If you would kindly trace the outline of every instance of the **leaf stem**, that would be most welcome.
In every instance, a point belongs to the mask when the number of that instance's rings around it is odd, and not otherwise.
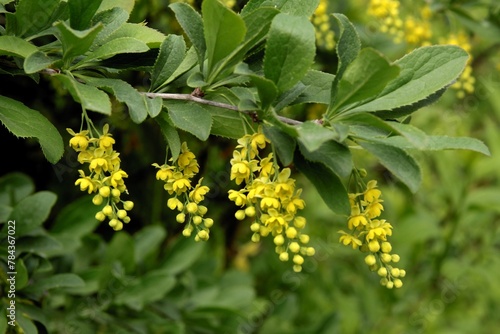
[[[145,92],[143,94],[151,98],[159,97],[165,100],[179,100],[192,101],[198,103],[235,111],[251,116],[254,118],[256,117],[255,111],[241,110],[236,106],[233,105],[205,99],[189,94],[165,93],[157,93]],[[303,122],[296,120],[292,119],[282,116],[277,116],[278,120],[284,123],[292,125],[299,125]]]

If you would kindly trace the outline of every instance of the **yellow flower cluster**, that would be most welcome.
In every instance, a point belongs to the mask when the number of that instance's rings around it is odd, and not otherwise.
[[[165,181],[164,188],[172,197],[168,199],[167,206],[172,210],[176,210],[179,212],[175,218],[178,223],[186,223],[182,233],[186,237],[191,236],[192,232],[196,229],[195,241],[205,241],[209,239],[210,228],[214,223],[213,219],[204,217],[208,210],[206,206],[200,205],[209,191],[209,187],[202,185],[203,178],[202,177],[196,185],[192,186],[192,179],[199,171],[199,166],[195,156],[190,150],[184,141],[181,146],[181,151],[176,161],[170,160],[173,164],[172,165],[166,164],[160,165],[156,163],[152,165],[159,169],[156,174],[157,180]]]
[[[410,16],[405,19],[404,32],[405,39],[407,43],[412,45],[419,46],[428,45],[432,36],[432,30],[429,21],[424,19],[418,19],[412,16]]]
[[[259,151],[265,148],[269,141],[260,131],[251,135],[246,135],[238,140],[238,145],[233,153],[233,159],[231,159],[231,180],[235,180],[236,184],[245,184],[243,189],[229,191],[229,199],[241,208],[234,215],[239,221],[248,217],[254,219],[249,229],[253,232],[252,241],[259,242],[262,237],[272,236],[275,246],[275,250],[281,261],[287,261],[292,258],[294,272],[301,272],[304,261],[304,256],[311,256],[315,255],[315,249],[307,245],[309,241],[309,236],[301,232],[306,224],[306,218],[297,215],[297,211],[305,207],[305,203],[300,197],[302,189],[295,189],[295,180],[290,177],[291,171],[288,167],[281,170],[274,160],[273,153],[269,153],[264,159],[259,156]]]
[[[127,173],[120,168],[120,161],[119,154],[112,148],[115,141],[109,132],[109,124],[103,126],[103,133],[97,138],[92,137],[91,131],[85,130],[76,133],[71,129],[66,130],[73,136],[69,142],[70,146],[78,153],[78,161],[82,164],[88,164],[89,173],[87,176],[83,170],[79,170],[80,177],[74,184],[80,187],[81,191],[86,191],[90,194],[95,193],[92,202],[96,205],[101,206],[105,201],[106,205],[95,216],[96,220],[103,221],[109,217],[109,225],[115,230],[121,230],[123,227],[123,223],[130,223],[130,218],[127,212],[133,208],[134,204],[132,201],[122,201],[120,197],[122,193],[128,193],[123,179],[128,177]],[[122,202],[123,210],[117,207]]]
[[[441,44],[448,44],[455,45],[459,46],[469,53],[469,59],[467,64],[464,70],[458,79],[451,87],[457,90],[457,98],[464,98],[466,94],[472,94],[475,89],[475,78],[472,74],[472,57],[470,53],[472,48],[468,37],[464,32],[460,32],[457,34],[451,34],[447,39],[441,40]]]
[[[339,241],[346,246],[352,246],[353,249],[360,249],[362,252],[369,253],[365,258],[365,262],[372,271],[376,271],[381,278],[380,283],[390,289],[394,287],[399,289],[403,284],[401,278],[406,275],[405,269],[396,268],[393,264],[398,262],[401,258],[396,254],[391,254],[392,247],[387,237],[392,235],[392,225],[383,219],[375,219],[381,215],[383,208],[381,197],[381,192],[377,187],[377,182],[374,180],[368,182],[365,192],[348,195],[351,206],[351,214],[348,220],[348,225],[349,233],[342,230],[338,232],[341,234]]]
[[[335,47],[334,32],[331,28],[330,21],[330,17],[327,11],[328,1],[326,0],[320,0],[319,4],[313,15],[312,21],[315,27],[316,35],[316,41],[319,47],[321,47],[329,51],[333,50]]]
[[[399,12],[400,2],[396,0],[370,0],[368,10],[368,14],[376,18],[381,22],[380,31],[384,33],[388,33],[389,35],[394,36],[396,42],[400,42],[404,34],[403,29],[403,22],[400,17]]]

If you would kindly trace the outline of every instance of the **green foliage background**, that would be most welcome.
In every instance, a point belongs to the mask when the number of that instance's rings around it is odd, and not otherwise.
[[[317,253],[299,274],[275,258],[272,243],[265,243],[256,251],[248,242],[250,235],[247,226],[234,220],[234,208],[227,198],[227,191],[235,185],[229,180],[228,163],[235,141],[217,137],[201,142],[187,133],[182,134],[196,154],[211,189],[208,206],[217,225],[208,243],[196,243],[179,235],[180,230],[173,214],[166,207],[166,194],[155,178],[150,162],[164,160],[164,139],[151,118],[139,126],[129,121],[125,107],[116,103],[111,117],[95,114],[94,122],[110,123],[129,176],[128,187],[136,206],[131,214],[132,223],[117,234],[93,219],[95,207],[74,185],[79,164],[74,153],[67,148],[62,160],[54,165],[47,163],[37,141],[17,139],[4,129],[0,133],[4,152],[1,166],[0,193],[2,220],[13,210],[23,211],[28,222],[40,226],[37,235],[27,235],[17,243],[18,252],[24,252],[18,267],[19,312],[17,318],[25,333],[213,333],[492,333],[500,326],[500,316],[496,310],[500,296],[499,223],[500,209],[500,121],[498,36],[478,30],[479,22],[484,16],[498,25],[500,11],[494,6],[480,6],[474,1],[442,1],[441,5],[478,14],[465,24],[478,41],[474,46],[474,75],[477,79],[475,92],[457,100],[453,91],[447,91],[440,101],[415,113],[411,123],[433,135],[469,136],[483,140],[492,152],[491,158],[469,151],[416,153],[423,168],[423,184],[414,195],[375,161],[361,153],[354,157],[382,187],[385,208],[384,215],[394,226],[392,243],[407,272],[403,288],[392,291],[380,286],[377,277],[367,270],[360,254],[338,244],[337,230],[343,227],[345,218],[333,215],[307,179],[299,176],[307,206],[303,213],[309,220],[308,230]],[[79,128],[81,108],[55,80],[38,85],[29,78],[4,76],[1,93],[39,111],[54,124],[67,142],[69,138],[64,128]],[[405,51],[384,35],[367,29],[371,20],[363,14],[365,1],[341,3],[330,1],[331,12],[345,13],[360,29],[363,43],[382,51],[391,59],[398,59]],[[165,1],[141,0],[136,3],[130,22],[143,22],[165,33],[182,33]],[[321,49],[315,59],[318,69],[331,69],[333,54]],[[148,86],[145,73],[135,72],[124,79],[135,87]],[[287,110],[295,119],[307,119],[313,111],[299,106]],[[7,331],[5,308],[0,309],[0,332]]]

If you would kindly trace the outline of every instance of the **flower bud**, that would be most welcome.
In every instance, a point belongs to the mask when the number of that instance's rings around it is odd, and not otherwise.
[[[123,208],[128,211],[132,210],[134,206],[134,203],[131,201],[125,201],[123,204]]]
[[[289,254],[287,252],[283,252],[279,255],[279,259],[284,262],[288,261],[289,259]]]
[[[368,266],[372,266],[376,264],[376,259],[374,255],[372,254],[370,254],[365,257],[365,262]]]
[[[235,215],[236,219],[241,220],[245,219],[245,211],[243,210],[240,210],[236,211]]]

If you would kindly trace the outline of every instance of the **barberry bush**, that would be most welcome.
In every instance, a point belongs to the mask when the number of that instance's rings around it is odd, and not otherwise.
[[[466,322],[459,314],[466,309],[472,286],[488,286],[477,272],[473,283],[462,269],[473,263],[481,273],[483,260],[500,272],[497,261],[486,255],[498,241],[488,234],[498,216],[498,174],[489,152],[497,149],[498,99],[491,91],[498,87],[498,59],[495,53],[499,32],[500,12],[493,2],[360,0],[343,4],[321,0],[177,1],[89,0],[1,0],[0,5],[0,117],[5,153],[0,181],[0,202],[2,286],[0,332],[25,333],[310,333],[405,332],[438,332],[452,322],[464,333],[493,324],[494,320]],[[475,302],[482,319],[490,315],[484,308],[499,292]],[[14,248],[7,237],[12,220],[16,223]],[[16,271],[13,296],[8,273]],[[481,232],[467,224],[481,220]],[[9,305],[15,305],[14,317],[9,317]],[[490,74],[486,82],[475,72]],[[482,110],[487,116],[467,113]],[[454,254],[465,260],[453,262]]]

